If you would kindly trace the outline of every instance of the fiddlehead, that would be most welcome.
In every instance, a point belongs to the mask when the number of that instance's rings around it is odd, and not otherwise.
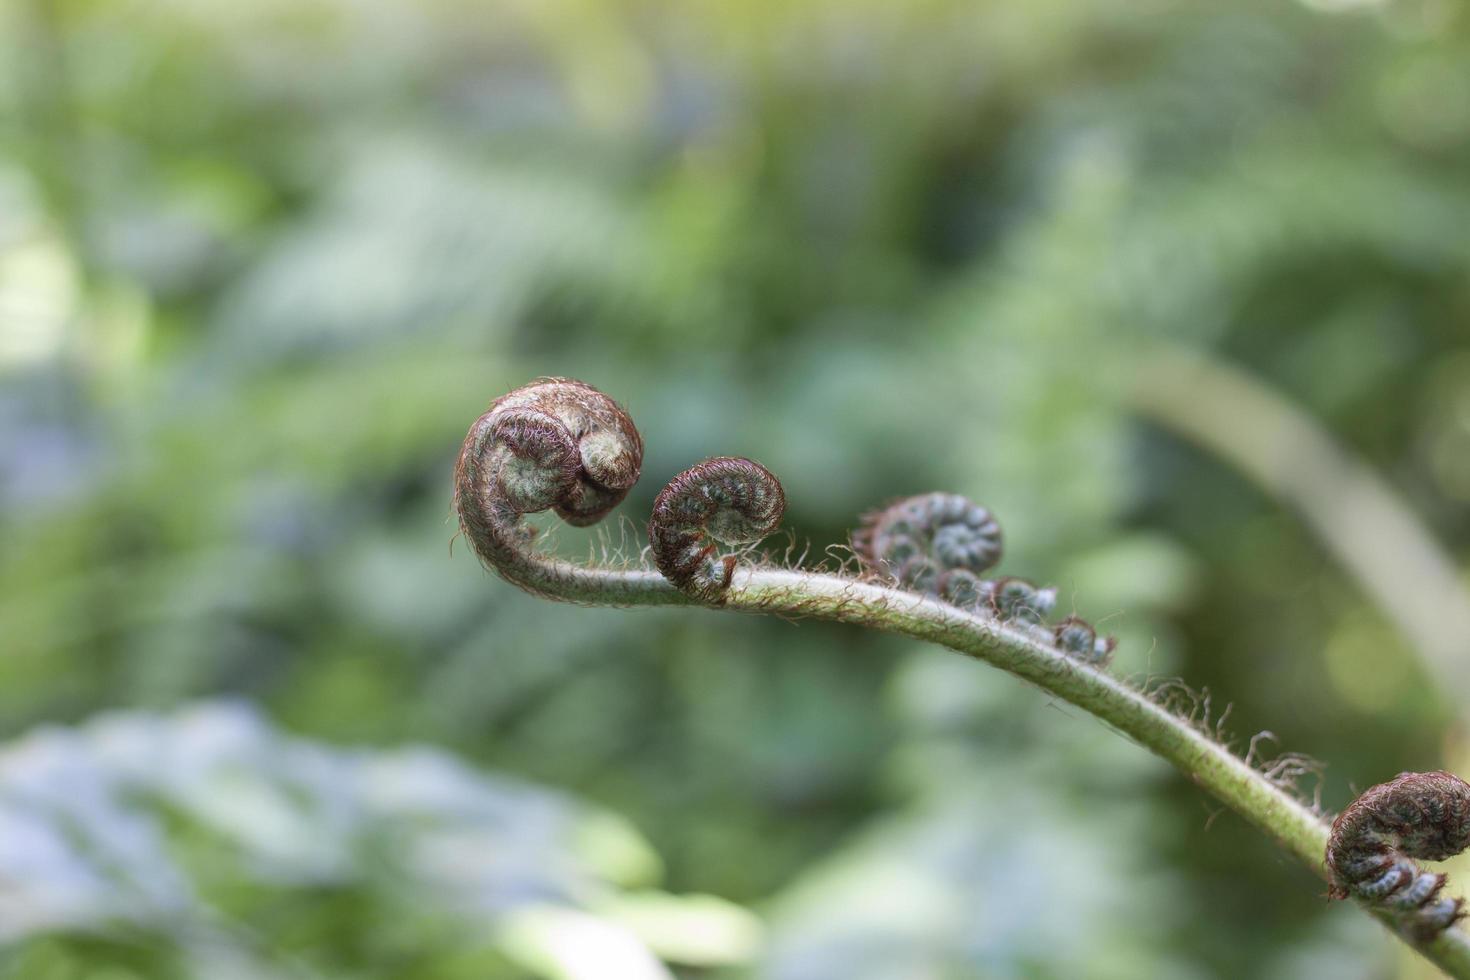
[[[1372,787],[1351,803],[1334,821],[1325,854],[1334,898],[1358,897],[1381,908],[1399,920],[1418,938],[1430,940],[1463,916],[1462,899],[1439,896],[1447,876],[1423,869],[1415,860],[1444,860],[1470,846],[1470,785],[1446,771],[1401,774],[1392,780]]]
[[[745,458],[717,457],[702,462],[676,476],[657,496],[649,524],[650,549],[659,571],[681,591],[709,603],[721,603],[739,559],[736,554],[718,554],[718,545],[753,545],[776,529],[785,510],[785,494],[777,478],[762,466]]]
[[[637,476],[643,445],[626,414],[604,395],[579,382],[545,378],[498,399],[470,431],[457,464],[455,498],[461,525],[482,560],[518,586],[551,598],[605,605],[678,605],[700,600],[729,609],[824,619],[933,642],[998,667],[1090,713],[1168,761],[1334,884],[1334,894],[1377,902],[1375,914],[1399,926],[1399,935],[1452,975],[1470,980],[1470,935],[1443,927],[1459,916],[1459,902],[1437,898],[1441,877],[1420,871],[1409,858],[1447,854],[1448,847],[1416,853],[1399,838],[1375,837],[1368,816],[1340,817],[1329,848],[1327,826],[1295,794],[1233,753],[1217,738],[1109,671],[1070,669],[1079,659],[1101,666],[1112,644],[1076,618],[1045,626],[1056,593],[1017,579],[985,580],[979,576],[999,558],[999,529],[964,515],[965,529],[939,533],[948,522],[932,522],[921,537],[925,564],[903,572],[904,525],[872,514],[852,542],[867,574],[861,577],[758,566],[737,569],[737,555],[717,555],[714,542],[748,543],[775,527],[784,501],[776,478],[749,460],[711,460],[678,477],[661,495],[650,531],[655,558],[669,577],[649,569],[576,566],[533,551],[521,515],[553,507],[573,523],[591,523],[620,501]],[[894,506],[911,515],[984,513],[952,495],[926,495]],[[1462,824],[1464,784],[1445,774],[1429,774],[1458,786],[1445,803],[1423,805],[1430,822]]]
[[[640,476],[643,442],[629,415],[608,396],[581,381],[544,377],[498,398],[469,430],[458,458],[455,477],[455,505],[463,531],[481,560],[521,587],[546,594],[542,580],[549,575],[568,574],[532,549],[532,531],[520,522],[523,514],[552,509],[567,522],[581,527],[597,522],[622,500]]]
[[[852,549],[868,574],[914,592],[931,595],[961,609],[986,612],[1003,622],[1034,629],[1061,652],[1093,664],[1105,664],[1114,646],[1111,637],[1099,638],[1089,623],[1072,616],[1049,628],[1042,627],[1056,606],[1056,589],[1038,587],[1024,579],[1009,576],[987,581],[978,576],[998,563],[1003,552],[1001,527],[987,509],[955,493],[929,493],[901,499],[884,509],[865,516],[863,524],[852,536]]]
[[[853,534],[853,549],[866,568],[907,588],[938,593],[942,588],[938,579],[950,570],[966,573],[952,583],[948,591],[961,593],[974,577],[997,564],[1002,554],[1002,530],[988,510],[957,494],[929,493],[901,499],[882,510],[866,515],[862,526]]]

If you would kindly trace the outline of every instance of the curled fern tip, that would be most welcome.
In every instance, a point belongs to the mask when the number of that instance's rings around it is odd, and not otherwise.
[[[867,575],[914,592],[929,595],[956,607],[989,615],[997,620],[1022,627],[1069,656],[1095,666],[1106,665],[1115,646],[1112,637],[1098,637],[1091,625],[1074,615],[1051,627],[1044,626],[1057,605],[1057,589],[1039,587],[1024,579],[1010,576],[987,580],[979,576],[999,563],[1003,552],[1001,527],[990,511],[964,497],[949,493],[928,493],[901,499],[867,516],[851,538],[852,549]]]
[[[552,509],[571,525],[584,526],[597,522],[621,502],[640,475],[643,452],[642,439],[628,414],[608,396],[584,382],[561,378],[541,378],[497,398],[468,431],[456,465],[454,501],[461,528],[482,561],[522,587],[537,591],[538,558],[531,549],[531,532],[521,524],[521,515]]]
[[[719,554],[719,545],[740,546],[755,544],[778,528],[786,504],[780,481],[764,467],[746,458],[716,457],[704,461],[676,476],[656,498],[649,524],[650,549],[658,569],[676,587],[695,598],[718,604],[729,586],[738,561],[737,554]]]
[[[1403,773],[1362,793],[1334,820],[1326,852],[1333,898],[1357,897],[1386,911],[1418,939],[1433,938],[1465,915],[1462,899],[1440,896],[1447,876],[1423,869],[1416,860],[1445,860],[1470,846],[1470,784],[1446,771]]]

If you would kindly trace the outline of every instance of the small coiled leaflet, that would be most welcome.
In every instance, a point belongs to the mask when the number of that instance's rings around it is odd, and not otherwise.
[[[999,563],[1003,551],[1001,529],[988,510],[961,496],[948,493],[928,493],[902,499],[882,510],[866,515],[862,526],[853,535],[853,550],[867,569],[915,590],[936,593],[944,589],[938,579],[951,570],[968,573],[949,586],[949,591],[962,592],[974,577]]]
[[[1444,860],[1470,846],[1470,784],[1449,772],[1439,771],[1423,773],[1403,773],[1362,793],[1334,820],[1325,854],[1331,876],[1333,898],[1359,897],[1401,919],[1405,927],[1420,940],[1433,938],[1463,916],[1462,899],[1440,896],[1447,876],[1423,869],[1416,860]]]
[[[1043,625],[1056,606],[1057,592],[1052,588],[1041,588],[1024,579],[1009,576],[987,581],[979,575],[999,563],[1003,551],[1001,526],[987,509],[961,496],[948,493],[928,493],[898,500],[884,509],[865,516],[863,525],[852,535],[852,549],[868,574],[897,583],[900,587],[935,597],[960,608],[987,612],[1000,620],[1034,630],[1047,637],[1054,647],[1074,658],[1096,665],[1105,665],[1115,645],[1110,637],[1099,638],[1091,625],[1074,615],[1051,627]]]
[[[777,478],[760,464],[746,458],[716,457],[704,461],[676,476],[656,498],[649,524],[649,540],[654,561],[662,574],[679,589],[703,601],[718,604],[729,586],[738,560],[737,554],[719,554],[718,545],[751,545],[773,532],[779,524],[785,508],[785,494]]]
[[[608,396],[583,382],[562,378],[541,378],[497,398],[468,431],[456,465],[454,499],[462,530],[481,560],[527,591],[546,594],[539,584],[553,566],[531,549],[531,531],[521,523],[521,515],[552,509],[571,525],[584,526],[597,522],[621,502],[640,475],[643,452],[642,440],[629,415]]]
[[[1055,588],[1040,588],[1025,579],[1009,576],[995,580],[988,594],[991,608],[1000,618],[1011,621],[1035,624],[1040,624],[1051,614],[1056,605],[1057,593]]]

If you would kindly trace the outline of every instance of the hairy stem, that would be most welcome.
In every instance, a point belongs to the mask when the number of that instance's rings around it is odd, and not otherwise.
[[[744,566],[736,568],[720,608],[830,620],[934,642],[1013,674],[1091,714],[1160,757],[1278,843],[1323,881],[1331,881],[1325,861],[1329,824],[1237,756],[1120,679],[1077,662],[1024,631],[928,597],[834,575]],[[536,593],[581,604],[632,606],[697,604],[654,571],[591,570],[543,557]],[[1450,976],[1470,979],[1470,935],[1455,928],[1426,941],[1410,934],[1380,910],[1369,908],[1386,926]]]
[[[522,589],[549,598],[591,605],[697,605],[841,622],[930,641],[1001,668],[1082,709],[1161,757],[1280,844],[1341,895],[1352,893],[1391,930],[1450,975],[1470,980],[1470,935],[1447,926],[1458,917],[1458,901],[1445,916],[1428,913],[1408,920],[1373,900],[1383,896],[1375,878],[1362,888],[1368,869],[1356,851],[1379,847],[1378,838],[1340,842],[1346,863],[1335,878],[1326,860],[1330,828],[1317,812],[1206,733],[1102,668],[1112,647],[1079,619],[1044,628],[1044,592],[1012,577],[984,583],[973,576],[1000,557],[999,529],[984,510],[949,495],[925,495],[900,502],[871,518],[853,542],[870,575],[859,578],[750,565],[718,551],[718,544],[753,544],[778,524],[785,498],[774,475],[749,459],[718,456],[682,473],[659,495],[650,524],[650,547],[660,571],[577,566],[539,551],[523,515],[552,508],[571,524],[588,525],[611,510],[637,479],[643,444],[627,413],[596,388],[568,379],[546,377],[500,397],[469,431],[456,466],[455,501],[462,529],[483,561]],[[1416,883],[1408,896],[1436,901],[1442,879],[1414,868],[1412,882],[1434,886],[1432,896]],[[968,589],[948,589],[947,579],[962,573]],[[874,577],[904,583],[927,594],[880,584]],[[1430,853],[1410,848],[1405,859]],[[953,592],[973,593],[960,602]]]

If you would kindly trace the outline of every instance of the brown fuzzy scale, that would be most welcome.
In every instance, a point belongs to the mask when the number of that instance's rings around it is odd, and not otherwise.
[[[1370,902],[1402,919],[1407,929],[1420,939],[1431,939],[1463,916],[1462,899],[1440,897],[1446,876],[1424,870],[1415,860],[1444,860],[1470,846],[1470,784],[1445,771],[1401,774],[1392,780],[1372,787],[1351,803],[1333,822],[1325,857],[1331,876],[1331,897],[1338,899],[1354,896]]]
[[[656,498],[649,524],[650,549],[659,571],[680,590],[705,602],[720,603],[738,562],[736,555],[718,555],[718,544],[737,546],[754,544],[778,528],[785,506],[784,492],[777,478],[762,466],[745,458],[716,457],[702,462],[675,477]]]
[[[520,524],[521,515],[553,508],[567,522],[581,527],[597,522],[621,502],[640,475],[644,444],[629,415],[608,396],[581,381],[544,377],[497,398],[469,430],[456,465],[454,498],[461,528],[481,559],[513,582],[534,590],[529,572],[539,561],[530,548],[530,532]]]

